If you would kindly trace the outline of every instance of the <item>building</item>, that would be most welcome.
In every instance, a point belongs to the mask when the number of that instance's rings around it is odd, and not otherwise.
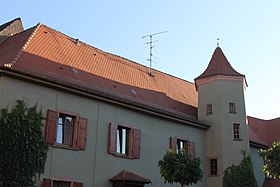
[[[45,123],[45,139],[49,146],[49,151],[44,173],[37,182],[38,186],[50,187],[65,186],[84,187],[137,186],[168,186],[160,176],[157,163],[169,148],[176,150],[183,148],[187,150],[190,155],[200,157],[202,161],[201,167],[204,171],[203,181],[192,186],[201,187],[222,186],[223,170],[233,164],[239,164],[243,157],[242,150],[252,155],[259,186],[263,184],[265,177],[261,170],[262,163],[257,154],[257,149],[269,146],[271,142],[280,138],[276,132],[274,139],[267,136],[269,132],[280,129],[277,124],[279,120],[266,121],[249,117],[249,127],[246,114],[244,93],[247,85],[246,77],[232,68],[220,47],[216,48],[206,70],[195,79],[195,83],[189,82],[165,73],[152,69],[152,75],[148,73],[149,68],[119,56],[105,52],[44,25],[40,24],[25,30],[18,29],[15,33],[12,25],[22,25],[19,18],[0,26],[0,33],[5,31],[0,47],[0,107],[12,106],[17,99],[25,99],[29,105],[38,104],[46,118]]]

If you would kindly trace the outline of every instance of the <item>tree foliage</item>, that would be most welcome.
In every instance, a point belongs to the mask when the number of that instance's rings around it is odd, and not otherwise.
[[[280,141],[273,143],[271,148],[264,150],[261,149],[259,152],[260,157],[264,160],[265,160],[265,164],[263,168],[263,171],[269,176],[275,178],[280,178]]]
[[[166,184],[166,182],[171,184],[176,183],[180,183],[182,187],[184,185],[190,186],[188,185],[194,184],[201,180],[203,176],[203,172],[200,167],[200,159],[198,158],[192,158],[183,150],[181,150],[177,153],[173,151],[170,148],[165,154],[162,160],[161,159],[158,163],[160,170],[161,177],[163,177]]]
[[[23,187],[30,186],[34,185],[34,177],[39,173],[43,172],[46,159],[47,153],[48,148],[44,141],[41,128],[42,126],[42,112],[37,112],[37,107],[36,105],[32,107],[28,108],[25,102],[21,100],[17,100],[16,105],[9,112],[7,108],[0,110],[0,180],[0,186],[11,187]]]
[[[244,151],[244,157],[240,164],[241,165],[233,165],[229,167],[224,171],[223,184],[224,187],[245,187],[243,186],[250,187],[258,187],[257,182],[254,175],[253,167],[250,156],[246,156]]]

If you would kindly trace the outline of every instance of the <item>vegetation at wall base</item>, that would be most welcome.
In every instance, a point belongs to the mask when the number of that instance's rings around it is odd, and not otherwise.
[[[280,141],[278,141],[273,143],[271,148],[263,150],[261,149],[259,152],[260,157],[265,161],[265,166],[264,164],[263,170],[268,176],[272,178],[276,178],[280,179]]]
[[[188,186],[192,184],[194,184],[201,180],[203,176],[203,172],[201,168],[200,167],[200,160],[197,156],[197,158],[192,158],[188,155],[187,154],[185,150],[181,150],[177,153],[170,149],[165,154],[162,160],[158,161],[158,166],[160,169],[161,178],[162,176],[166,182],[171,184],[175,183],[179,183],[183,187],[184,185]]]
[[[224,172],[223,183],[223,187],[245,187],[243,186],[250,187],[258,187],[258,185],[254,175],[253,167],[250,156],[246,156],[245,150],[243,153],[244,155],[243,159],[240,164],[241,165],[233,165],[227,168]]]
[[[20,187],[33,186],[35,177],[44,171],[44,167],[47,156],[48,147],[46,144],[42,135],[42,123],[43,117],[41,111],[37,112],[37,106],[35,106],[28,108],[26,104],[23,100],[17,100],[15,105],[10,111],[6,108],[0,110],[0,173],[0,186],[11,187]]]

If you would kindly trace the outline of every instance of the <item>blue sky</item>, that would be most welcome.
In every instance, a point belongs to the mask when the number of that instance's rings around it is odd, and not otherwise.
[[[265,119],[280,117],[280,98],[280,88],[279,84],[280,76],[280,54],[279,50],[280,40],[280,1],[240,0],[231,1],[219,0],[198,1],[180,0],[167,1],[163,0],[145,0],[137,1],[127,0],[111,1],[107,0],[99,1],[94,0],[72,1],[61,0],[39,1],[32,0],[24,1],[17,0],[12,2],[6,1],[1,3],[1,10],[0,25],[17,17],[21,17],[25,28],[32,27],[39,22],[105,51],[122,56],[141,64],[148,66],[149,50],[147,43],[148,38],[142,40],[142,36],[163,31],[168,31],[167,33],[156,35],[152,38],[157,41],[153,49],[154,61],[152,67],[156,69],[186,80],[193,82],[195,77],[201,74],[206,68],[216,47],[216,39],[220,37],[220,45],[232,66],[239,72],[246,75],[248,86],[246,94],[247,111],[248,115]]]

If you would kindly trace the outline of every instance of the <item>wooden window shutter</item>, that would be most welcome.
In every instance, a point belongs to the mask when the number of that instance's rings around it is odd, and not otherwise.
[[[211,159],[209,158],[207,158],[207,172],[208,176],[211,176]]]
[[[83,187],[83,183],[77,182],[73,182],[73,187]]]
[[[140,143],[141,131],[138,129],[133,129],[133,143],[132,147],[133,151],[133,158],[139,159],[140,157],[140,149],[141,149],[140,145],[141,141]]]
[[[45,135],[46,143],[50,144],[54,144],[56,140],[58,118],[58,114],[59,114],[57,111],[49,110],[47,112],[46,126],[45,131]]]
[[[190,158],[195,158],[195,142],[189,142],[189,155],[192,157]]]
[[[86,147],[86,140],[87,136],[86,138],[87,124],[87,119],[85,118],[80,118],[79,125],[78,140],[78,148],[82,150],[84,150]]]
[[[117,133],[117,129],[118,125],[115,123],[110,123],[109,128],[109,135],[108,148],[108,152],[112,154],[115,154],[116,153]]]
[[[78,116],[75,118],[73,130],[72,145],[73,148],[78,148],[78,134],[80,119]]]
[[[170,137],[170,149],[171,149],[175,152],[176,152],[177,142],[177,138],[173,137]]]
[[[49,179],[44,178],[43,181],[43,187],[52,187],[52,181],[53,180]]]

